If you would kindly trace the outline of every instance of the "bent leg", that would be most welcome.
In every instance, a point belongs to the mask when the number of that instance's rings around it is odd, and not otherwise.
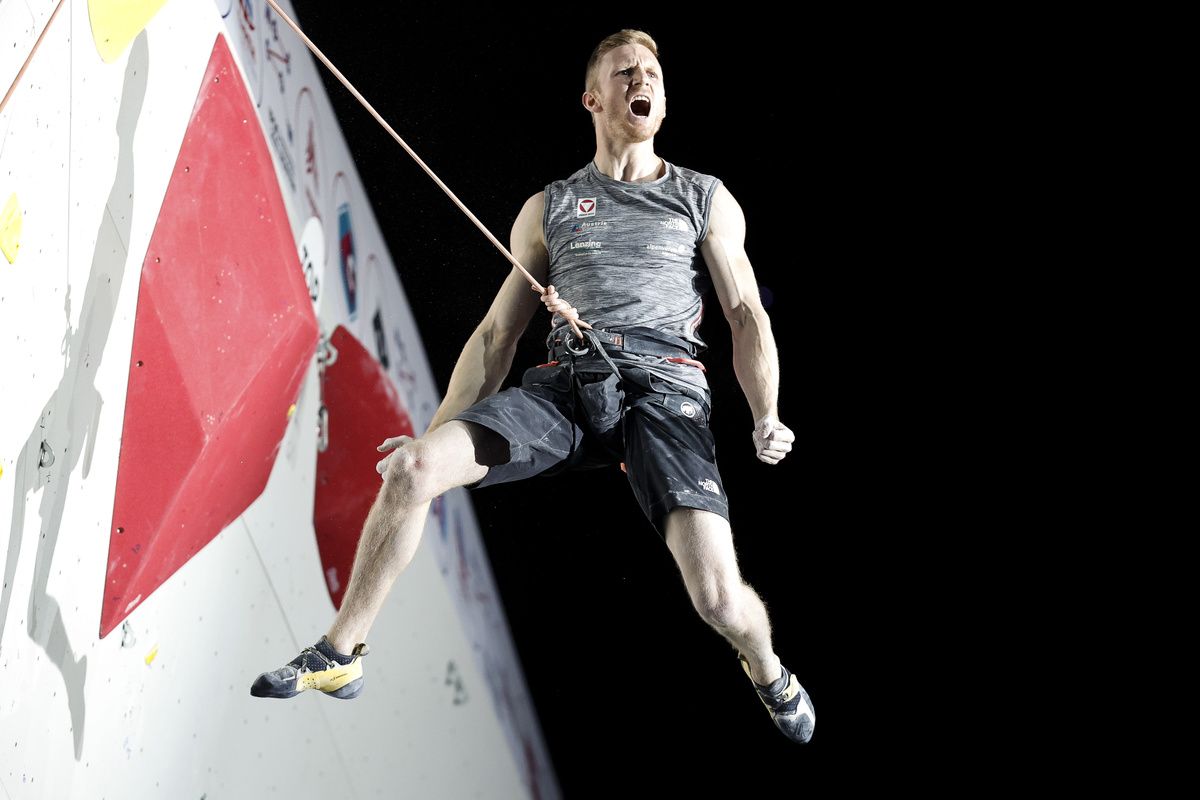
[[[395,581],[412,560],[422,536],[430,503],[437,496],[451,489],[480,481],[488,473],[488,468],[508,458],[508,444],[499,435],[476,424],[452,420],[424,437],[408,442],[386,456],[383,483],[365,523],[358,545],[349,583],[340,610],[326,638],[339,653],[351,653],[357,643],[363,642]]]
[[[752,679],[761,685],[769,685],[782,675],[780,663],[772,648],[769,619],[764,605],[755,591],[743,581],[737,565],[730,526],[727,520],[715,513],[691,508],[676,508],[664,517],[666,542],[678,565],[693,605],[704,620],[731,643],[746,659],[750,666]]]

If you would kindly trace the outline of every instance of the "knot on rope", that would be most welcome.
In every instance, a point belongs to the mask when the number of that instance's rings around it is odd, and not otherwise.
[[[554,315],[556,314],[566,320],[580,343],[586,340],[582,329],[590,329],[591,325],[581,320],[578,311],[565,300],[561,298],[554,286],[550,285],[544,288],[538,285],[536,281],[530,280],[533,290],[540,292],[542,301],[548,310]]]

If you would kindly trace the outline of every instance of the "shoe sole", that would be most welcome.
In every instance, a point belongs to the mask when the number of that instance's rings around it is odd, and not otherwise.
[[[326,695],[340,699],[353,699],[359,695],[363,687],[364,679],[360,677],[340,688],[332,691],[328,690],[322,690]]]
[[[264,681],[260,686],[260,681],[271,673],[265,673],[251,687],[251,696],[279,699],[288,699],[312,688],[337,699],[353,699],[361,693],[364,681],[360,658],[353,662],[341,669],[299,674],[294,684],[287,686],[275,684]]]

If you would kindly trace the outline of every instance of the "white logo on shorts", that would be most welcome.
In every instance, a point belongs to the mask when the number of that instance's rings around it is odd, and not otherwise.
[[[692,403],[686,401],[682,403],[680,408],[682,413],[689,418],[693,418],[696,414],[696,410]]]
[[[701,479],[699,482],[699,486],[703,489],[718,495],[720,494],[718,486],[714,480],[710,479]]]

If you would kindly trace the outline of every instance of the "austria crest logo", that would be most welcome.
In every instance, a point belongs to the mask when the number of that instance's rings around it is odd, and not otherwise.
[[[595,216],[596,210],[596,199],[594,198],[583,198],[578,201],[576,218],[591,217]]]

